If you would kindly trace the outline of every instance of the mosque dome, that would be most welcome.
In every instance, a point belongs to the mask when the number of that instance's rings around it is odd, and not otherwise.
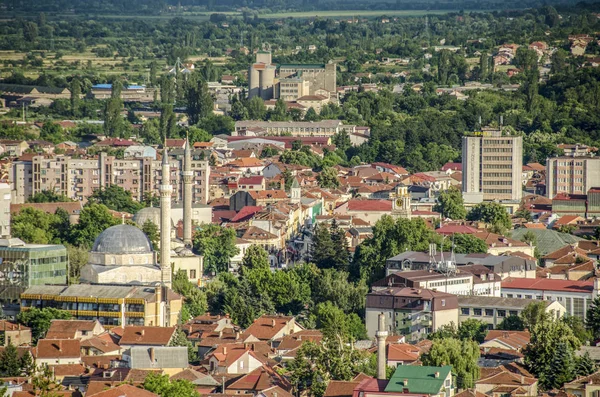
[[[109,228],[104,231],[96,238],[91,253],[114,254],[118,255],[125,254],[148,254],[152,253],[151,243],[147,237],[139,228],[129,225],[121,224]]]
[[[142,227],[146,221],[150,220],[153,223],[158,227],[160,227],[161,212],[160,208],[156,207],[147,207],[138,211],[133,217],[133,221],[140,227]],[[174,227],[173,221],[171,219],[171,226]]]

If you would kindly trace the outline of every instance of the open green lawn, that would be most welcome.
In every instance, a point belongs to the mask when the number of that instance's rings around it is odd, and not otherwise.
[[[373,11],[365,10],[333,10],[331,11],[319,11],[297,12],[289,12],[265,14],[259,14],[259,18],[271,19],[290,18],[311,18],[315,17],[342,18],[348,17],[365,18],[370,18],[383,16],[390,17],[394,17],[403,16],[408,17],[413,16],[436,15],[441,15],[454,12],[459,12],[456,10],[378,10]],[[484,12],[484,10],[465,10],[465,12]]]

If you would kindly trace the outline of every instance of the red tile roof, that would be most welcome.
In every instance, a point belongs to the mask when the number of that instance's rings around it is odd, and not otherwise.
[[[258,212],[262,210],[264,208],[261,206],[244,206],[231,220],[231,222],[242,222],[247,220],[252,217]]]
[[[238,182],[238,186],[241,185],[260,185],[264,182],[264,177],[262,176],[253,176],[249,177],[245,177],[239,178]]]
[[[144,345],[167,346],[175,333],[176,327],[163,327],[141,326],[126,326],[124,329],[123,335],[119,342],[120,346],[127,345]]]
[[[570,280],[548,279],[510,278],[510,277],[503,280],[501,284],[501,289],[519,289],[543,291],[557,291],[579,293],[593,293],[594,281],[574,281]]]
[[[52,320],[50,327],[46,335],[46,339],[73,339],[78,331],[87,331],[92,332],[98,322],[95,320]]]
[[[445,225],[435,230],[436,233],[444,235],[461,234],[474,234],[479,232],[480,230],[474,227],[469,226],[465,225]]]
[[[263,315],[257,319],[248,327],[244,333],[244,335],[252,335],[260,340],[270,340],[278,333],[289,323],[296,320],[291,316],[275,316]]]
[[[352,199],[348,201],[348,211],[387,211],[391,212],[392,208],[392,202],[387,200],[364,200]]]
[[[158,397],[159,395],[137,387],[130,385],[124,384],[111,389],[107,390],[94,394],[86,394],[86,396],[91,397]]]
[[[40,339],[38,343],[37,347],[33,349],[35,358],[47,359],[56,358],[79,358],[81,354],[80,351],[80,341],[76,339]]]
[[[354,394],[354,390],[360,383],[360,381],[339,381],[333,380],[329,382],[323,397],[350,397]]]

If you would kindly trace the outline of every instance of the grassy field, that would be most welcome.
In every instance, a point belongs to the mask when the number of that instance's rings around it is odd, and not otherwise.
[[[260,18],[270,19],[293,18],[312,18],[316,17],[331,18],[344,18],[348,17],[365,18],[371,18],[383,16],[390,17],[409,17],[429,15],[441,15],[453,12],[459,12],[456,10],[377,10],[373,11],[363,10],[333,10],[331,11],[320,11],[298,12],[277,13],[265,14],[259,14]],[[484,12],[484,10],[465,10],[465,12]]]

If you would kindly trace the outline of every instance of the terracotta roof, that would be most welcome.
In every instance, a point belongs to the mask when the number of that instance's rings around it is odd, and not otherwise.
[[[185,139],[166,139],[166,146],[169,147],[184,147],[185,143]]]
[[[52,371],[55,376],[78,376],[83,375],[86,371],[85,365],[81,364],[62,364],[58,365],[49,365],[49,367]]]
[[[112,360],[120,360],[122,356],[120,355],[97,355],[95,356],[82,356],[82,361],[87,367],[94,368],[109,368]]]
[[[480,230],[474,227],[466,225],[445,225],[435,230],[436,233],[441,234],[447,235],[456,234],[475,234],[480,232]]]
[[[248,193],[255,199],[287,199],[288,197],[285,191],[281,190],[264,190],[260,191],[249,191]]]
[[[111,389],[107,390],[94,394],[86,394],[86,396],[91,397],[158,397],[159,395],[137,387],[130,385],[124,384]]]
[[[227,389],[232,390],[259,391],[270,389],[274,386],[279,386],[289,390],[291,387],[290,383],[283,377],[271,368],[268,366],[264,365],[256,369],[249,373],[242,376],[227,386]]]
[[[501,284],[501,289],[520,289],[544,291],[558,291],[580,293],[593,293],[594,281],[577,281],[553,279],[538,279],[516,278],[510,278],[510,277],[503,280]]]
[[[234,222],[242,222],[248,220],[248,219],[253,217],[256,213],[262,210],[264,208],[261,206],[245,206],[229,221]]]
[[[274,386],[267,389],[261,390],[261,394],[267,397],[293,397],[293,395],[279,386]]]
[[[526,247],[530,246],[526,243],[493,233],[485,232],[479,232],[472,235],[486,242],[489,247]]]
[[[36,348],[34,348],[34,357],[45,359],[52,358],[79,358],[81,354],[80,351],[80,341],[76,339],[40,339]]]
[[[86,331],[91,332],[95,327],[97,323],[97,320],[52,320],[50,327],[46,335],[46,339],[74,339],[78,331]]]
[[[391,212],[392,208],[392,202],[387,200],[364,200],[352,199],[348,201],[348,211],[387,211]]]
[[[0,331],[11,331],[26,330],[30,330],[31,328],[25,326],[17,323],[10,322],[9,320],[3,320],[0,320]]]
[[[441,171],[446,171],[450,170],[457,171],[462,171],[463,165],[462,167],[462,163],[454,162],[448,162],[442,166]]]
[[[255,240],[268,240],[275,239],[278,237],[274,234],[269,232],[255,226],[250,226],[241,237],[242,239],[254,241]]]
[[[454,397],[488,397],[487,395],[472,389],[467,389],[463,391],[454,395]]]
[[[409,344],[401,343],[403,344],[387,344],[387,357],[388,361],[404,361],[413,362],[418,360],[421,352],[419,348]]]
[[[360,383],[360,381],[339,381],[333,380],[329,382],[323,397],[349,397],[353,396],[354,390]]]
[[[258,185],[262,184],[264,180],[264,176],[253,176],[249,177],[245,177],[239,178],[238,182],[238,186],[241,185]]]
[[[117,342],[109,333],[105,333],[105,334],[85,339],[81,341],[81,348],[93,348],[103,353],[104,354],[112,352],[117,352],[120,350],[120,346],[115,342]]]
[[[167,346],[175,333],[176,327],[163,327],[141,326],[126,326],[122,337],[119,342],[120,346],[127,345],[144,345]]]
[[[256,167],[263,166],[263,162],[260,160],[256,158],[248,157],[244,157],[246,158],[239,158],[229,163],[226,165],[238,168],[251,167]]]
[[[572,224],[576,223],[579,220],[583,220],[585,219],[580,216],[576,215],[565,215],[563,216],[557,220],[555,222],[553,227],[555,228],[559,228],[561,226]]]
[[[284,336],[281,341],[277,348],[278,351],[295,349],[301,346],[305,341],[309,341],[318,343],[322,340],[323,336],[321,331],[315,330],[302,330],[302,331],[289,335]]]
[[[585,250],[581,249],[576,246],[569,245],[565,245],[565,246],[542,257],[542,259],[549,260],[558,260],[568,255],[579,255],[585,257],[587,256],[587,252]]]
[[[59,208],[65,210],[68,214],[73,215],[78,215],[82,209],[82,205],[79,201],[77,202],[67,202],[45,203],[36,203],[14,204],[10,204],[10,212],[18,214],[24,208],[34,208],[50,214],[55,214]]]
[[[486,342],[496,340],[500,342],[509,346],[515,350],[519,350],[530,342],[530,333],[527,331],[514,331],[494,330],[490,330],[486,336],[484,340]]]
[[[260,340],[271,340],[278,333],[289,323],[296,320],[291,316],[275,316],[263,315],[255,320],[245,331],[243,335],[252,335]]]

